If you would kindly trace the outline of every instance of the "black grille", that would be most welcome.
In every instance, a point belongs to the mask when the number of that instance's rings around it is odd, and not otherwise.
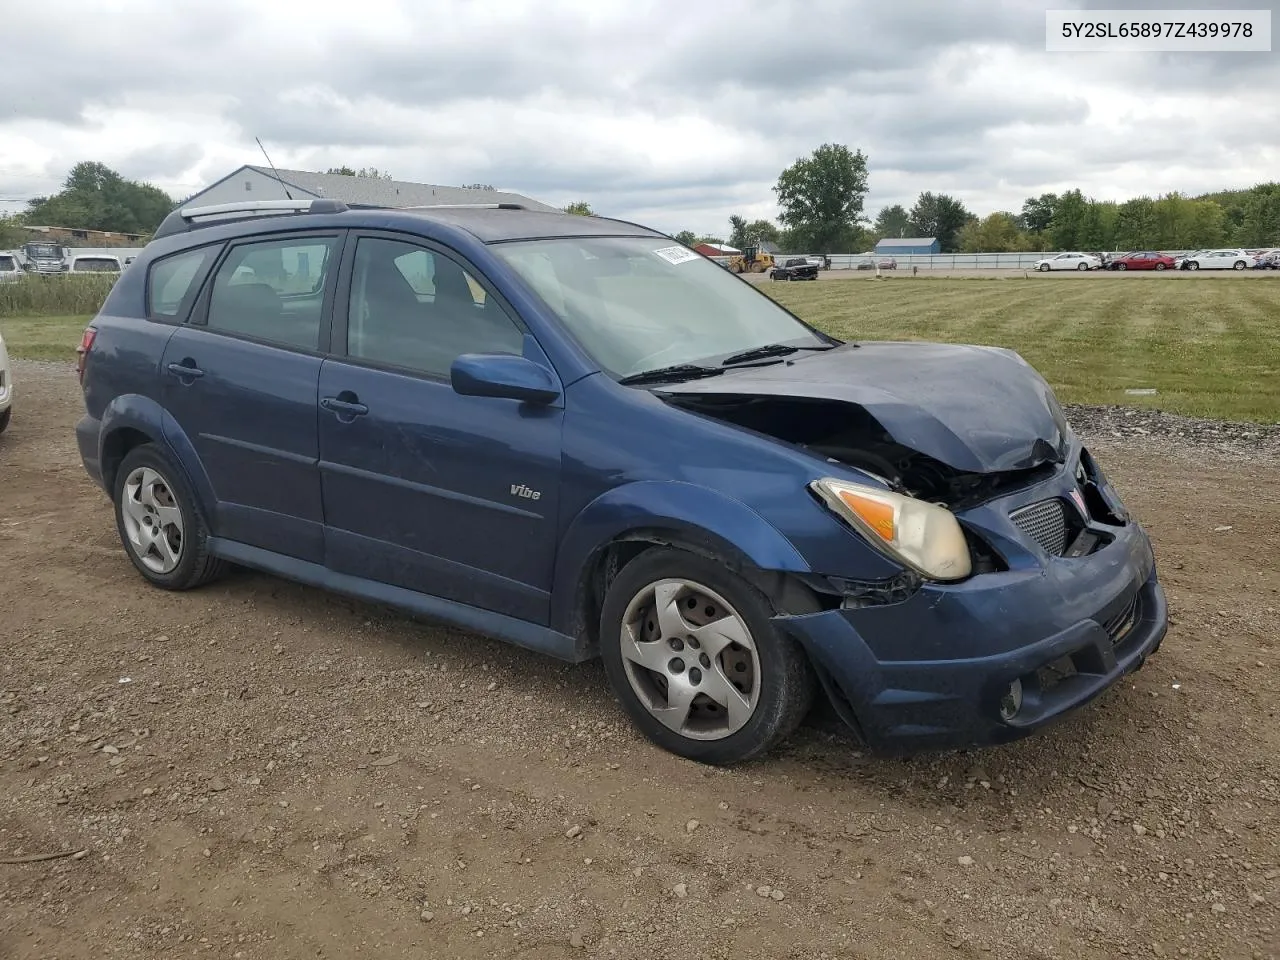
[[[1064,502],[1060,499],[1055,498],[1038,502],[1019,509],[1011,513],[1011,518],[1021,531],[1033,540],[1047,553],[1052,556],[1062,556],[1065,551],[1068,533]]]
[[[1135,594],[1133,598],[1124,608],[1105,623],[1104,627],[1114,644],[1120,644],[1136,625],[1138,618],[1138,606],[1139,596]]]

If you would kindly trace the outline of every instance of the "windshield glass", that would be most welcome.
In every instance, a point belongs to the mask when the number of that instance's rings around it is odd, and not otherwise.
[[[627,376],[676,364],[712,363],[725,356],[769,344],[783,343],[802,347],[827,344],[770,299],[705,257],[662,237],[600,238],[596,237],[537,240],[495,244],[491,249],[511,266],[542,297],[594,361],[613,376]]]
[[[17,263],[14,257],[6,255],[0,255],[0,272],[16,272],[18,268]]]
[[[49,244],[30,244],[26,248],[29,256],[43,258],[59,258],[62,256],[61,247]]]

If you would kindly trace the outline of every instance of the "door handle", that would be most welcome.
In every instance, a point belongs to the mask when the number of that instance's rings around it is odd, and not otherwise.
[[[340,399],[336,397],[326,397],[321,399],[320,404],[323,408],[336,414],[340,417],[345,416],[351,417],[364,415],[368,413],[368,406],[362,403]]]
[[[167,365],[167,370],[178,377],[197,378],[204,376],[204,371],[196,367],[193,363],[189,365],[184,363],[172,362]]]

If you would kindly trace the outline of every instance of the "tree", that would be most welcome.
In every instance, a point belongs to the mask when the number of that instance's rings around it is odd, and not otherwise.
[[[900,205],[895,204],[881,210],[874,223],[874,232],[878,239],[888,238],[897,239],[906,237],[911,227],[911,219],[907,211]]]
[[[857,225],[864,221],[863,206],[868,187],[867,161],[861,150],[852,151],[845,145],[828,143],[820,146],[807,158],[800,158],[781,173],[774,188],[781,213],[779,218],[802,247],[816,251],[826,251],[852,245]]]
[[[699,242],[697,237],[692,231],[686,230],[682,230],[674,235],[674,239],[688,247],[693,247]]]
[[[922,192],[910,213],[911,230],[918,236],[937,238],[942,252],[955,252],[958,247],[959,231],[974,217],[960,201],[948,195]]]
[[[996,212],[980,220],[975,219],[967,223],[960,231],[958,238],[959,251],[969,253],[993,253],[1022,251],[1030,248],[1030,238],[1019,229],[1017,216],[1008,212]]]
[[[1141,250],[1155,247],[1158,231],[1158,225],[1154,201],[1148,197],[1138,197],[1119,205],[1117,212],[1115,243],[1116,249],[1127,250]]]
[[[60,192],[51,197],[33,199],[22,216],[25,223],[128,233],[147,234],[154,230],[174,206],[174,201],[168,194],[156,187],[126,179],[104,164],[86,161],[75,164],[69,173]]]
[[[1058,195],[1051,193],[1046,193],[1036,197],[1028,198],[1023,205],[1021,215],[1022,225],[1024,229],[1033,234],[1041,234],[1048,230],[1058,203]]]
[[[392,174],[384,171],[380,171],[375,168],[361,168],[358,170],[345,166],[339,167],[332,167],[324,171],[328,174],[386,180],[393,180]]]
[[[21,220],[17,217],[6,215],[0,215],[0,250],[15,249],[27,241],[27,235]]]
[[[756,245],[762,242],[777,243],[780,235],[777,226],[770,221],[762,219],[748,222],[745,218],[735,214],[730,216],[729,221],[731,228],[728,244],[739,249]]]
[[[1079,188],[1063,193],[1055,205],[1052,219],[1048,231],[1054,249],[1065,251],[1074,250],[1082,246],[1088,204]]]
[[[582,201],[576,201],[569,204],[564,208],[564,212],[570,214],[584,216],[594,216],[594,212],[588,202]]]

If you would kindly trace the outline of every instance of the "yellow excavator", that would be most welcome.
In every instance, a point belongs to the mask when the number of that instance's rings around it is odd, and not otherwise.
[[[728,266],[735,273],[765,273],[774,267],[774,259],[771,254],[761,252],[758,245],[753,245],[745,248],[741,253],[730,258]]]

